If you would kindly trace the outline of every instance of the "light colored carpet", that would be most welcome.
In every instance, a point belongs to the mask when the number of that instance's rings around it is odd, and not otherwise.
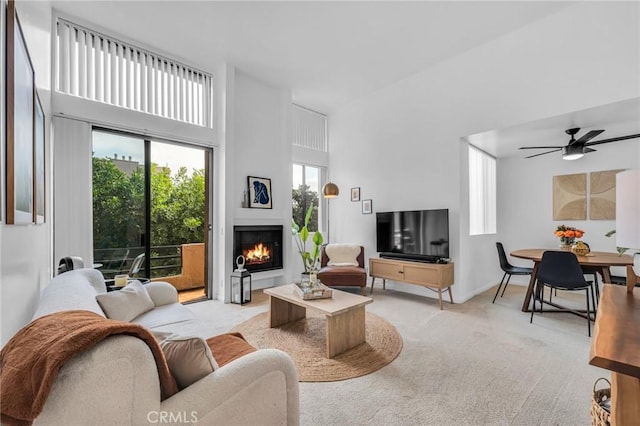
[[[324,382],[350,379],[374,372],[393,361],[402,350],[402,339],[393,324],[370,312],[365,312],[365,342],[349,350],[330,359],[326,357],[326,318],[308,308],[306,318],[274,328],[269,328],[269,313],[265,312],[257,315],[235,327],[232,331],[241,333],[249,343],[259,349],[272,348],[279,349],[288,353],[294,361],[300,382]]]
[[[309,425],[588,425],[591,393],[594,381],[601,376],[609,377],[608,371],[588,365],[590,339],[587,335],[586,320],[569,314],[536,314],[533,324],[529,324],[529,314],[520,311],[525,289],[511,284],[503,297],[491,304],[495,288],[488,291],[463,304],[446,305],[440,312],[437,300],[395,291],[374,290],[374,303],[367,305],[367,309],[394,324],[405,342],[402,351],[394,361],[374,373],[345,381],[320,383],[300,383],[301,424]],[[203,336],[225,332],[254,315],[268,310],[267,298],[256,290],[251,304],[242,306],[210,301],[186,305],[200,318],[206,320],[205,329],[198,330]],[[580,306],[580,295],[559,294],[553,298],[560,303],[571,297]]]

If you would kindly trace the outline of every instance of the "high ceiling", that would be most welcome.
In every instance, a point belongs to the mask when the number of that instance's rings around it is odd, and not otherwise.
[[[53,8],[67,17],[113,36],[120,37],[206,70],[215,71],[220,64],[225,62],[236,66],[240,71],[273,85],[292,89],[294,102],[324,113],[360,97],[556,12],[572,3],[566,2],[514,1],[510,2],[406,1],[281,2],[263,1],[52,1]]]

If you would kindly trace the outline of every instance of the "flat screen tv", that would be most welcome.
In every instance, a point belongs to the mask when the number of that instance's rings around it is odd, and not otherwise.
[[[449,232],[448,209],[383,212],[376,212],[376,230],[377,250],[382,258],[395,258],[431,262],[438,262],[447,261],[449,257]]]

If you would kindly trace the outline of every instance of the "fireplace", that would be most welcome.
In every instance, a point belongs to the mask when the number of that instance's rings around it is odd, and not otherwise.
[[[282,254],[283,229],[283,225],[264,225],[262,226],[234,226],[234,246],[233,267],[235,268],[235,259],[241,255],[245,257],[245,268],[251,272],[256,272],[274,270],[283,268],[283,252]]]

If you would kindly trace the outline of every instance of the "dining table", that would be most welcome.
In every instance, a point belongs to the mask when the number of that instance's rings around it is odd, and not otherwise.
[[[608,252],[603,252],[593,251],[585,255],[576,255],[578,261],[581,266],[587,266],[596,271],[602,276],[603,283],[611,283],[611,277],[610,268],[615,266],[626,267],[627,277],[627,291],[631,293],[636,283],[636,277],[633,271],[633,259],[630,255]],[[521,310],[524,312],[530,312],[531,301],[537,277],[538,268],[544,252],[551,250],[561,251],[563,249],[559,249],[528,248],[515,250],[509,254],[513,257],[530,260],[534,262],[533,268]]]

